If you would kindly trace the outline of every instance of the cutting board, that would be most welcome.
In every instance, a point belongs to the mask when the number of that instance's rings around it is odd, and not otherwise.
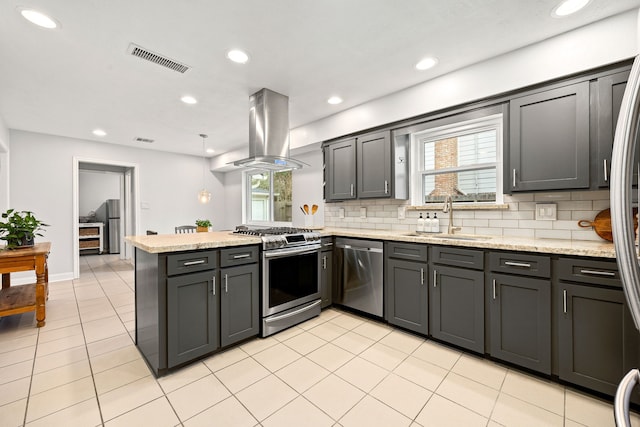
[[[605,209],[598,213],[593,221],[583,220],[578,221],[578,226],[585,228],[592,227],[598,236],[611,242],[613,241],[611,226],[611,214],[610,209]],[[637,217],[638,209],[633,207],[634,229],[637,229],[638,223]]]

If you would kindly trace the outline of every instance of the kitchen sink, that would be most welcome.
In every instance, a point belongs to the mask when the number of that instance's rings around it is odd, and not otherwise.
[[[414,236],[425,237],[430,239],[449,240],[474,241],[482,241],[491,239],[491,237],[485,236],[472,236],[466,235],[444,234],[435,234],[412,232],[403,234],[409,236]]]

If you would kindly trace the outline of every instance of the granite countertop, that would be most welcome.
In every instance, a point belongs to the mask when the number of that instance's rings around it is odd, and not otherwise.
[[[541,239],[501,236],[469,236],[461,234],[454,235],[471,240],[449,239],[441,233],[439,238],[429,234],[419,235],[408,235],[411,231],[379,230],[335,228],[324,228],[318,230],[322,236],[338,236],[419,243],[424,243],[472,248],[493,249],[567,255],[608,258],[615,258],[615,250],[612,243],[605,241],[587,241],[551,239]],[[127,236],[125,240],[136,247],[151,253],[177,252],[183,251],[259,244],[263,243],[259,237],[234,234],[230,231],[217,232],[178,234]]]

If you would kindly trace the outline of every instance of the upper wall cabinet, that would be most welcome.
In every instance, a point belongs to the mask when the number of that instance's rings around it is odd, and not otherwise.
[[[386,130],[324,144],[324,190],[326,202],[354,199],[375,198],[397,198],[406,199],[408,195],[407,183],[406,140],[400,140],[392,144],[390,131]]]
[[[596,128],[596,150],[597,154],[593,157],[597,160],[594,165],[596,182],[596,187],[609,187],[612,151],[614,136],[621,105],[628,78],[630,72],[627,66],[625,70],[601,77],[596,80],[596,86],[597,90],[594,95],[595,100],[593,104],[597,105]],[[634,166],[634,183],[637,183],[637,168]],[[636,150],[636,160],[633,164],[638,164],[638,153]]]
[[[510,127],[509,158],[505,165],[505,174],[508,185],[504,188],[511,192],[589,188],[589,150],[590,110],[589,81],[577,83],[527,95],[510,100]]]

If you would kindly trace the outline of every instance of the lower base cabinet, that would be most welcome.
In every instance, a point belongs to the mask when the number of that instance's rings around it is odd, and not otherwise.
[[[225,347],[250,337],[255,336],[259,333],[259,271],[258,264],[249,264],[221,269],[220,310],[220,324],[221,346]]]
[[[333,272],[333,245],[332,238],[322,238],[321,265],[321,282],[320,284],[321,308],[329,307],[332,303]]]
[[[179,365],[214,351],[219,348],[220,344],[218,305],[218,299],[214,289],[215,271],[207,271],[167,278],[167,356],[169,368]]]

